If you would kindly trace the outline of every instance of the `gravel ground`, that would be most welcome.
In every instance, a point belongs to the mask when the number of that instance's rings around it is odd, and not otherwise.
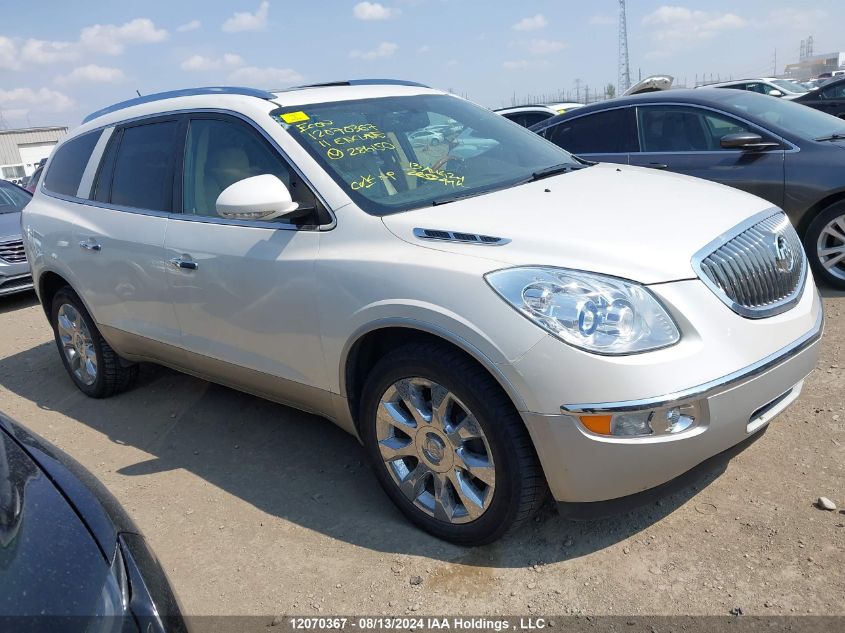
[[[439,542],[408,525],[380,491],[356,441],[322,419],[161,368],[144,367],[138,387],[111,400],[93,401],[78,393],[63,370],[46,320],[32,293],[0,301],[0,409],[73,455],[105,483],[137,522],[165,567],[187,613],[260,615],[289,614],[523,614],[726,615],[735,607],[750,615],[845,615],[845,514],[813,507],[820,495],[845,508],[845,318],[845,294],[826,291],[827,324],[820,364],[807,380],[802,397],[759,438],[730,458],[716,459],[686,479],[681,489],[639,510],[610,519],[575,522],[564,520],[550,506],[527,528],[489,547],[466,549]]]

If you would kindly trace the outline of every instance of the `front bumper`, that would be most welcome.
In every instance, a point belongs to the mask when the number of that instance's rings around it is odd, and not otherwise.
[[[0,296],[7,295],[32,289],[33,285],[29,263],[27,261],[17,262],[8,262],[0,257]]]
[[[537,451],[554,498],[562,502],[586,502],[603,501],[631,495],[668,482],[709,458],[740,443],[764,427],[799,396],[805,378],[817,364],[824,317],[820,311],[814,327],[798,340],[752,365],[716,380],[659,397],[618,402],[565,405],[560,415],[545,415],[527,412],[521,413]],[[633,438],[608,437],[589,433],[576,418],[579,413],[610,413],[678,405],[698,401],[702,415],[700,423],[688,431],[677,435]]]

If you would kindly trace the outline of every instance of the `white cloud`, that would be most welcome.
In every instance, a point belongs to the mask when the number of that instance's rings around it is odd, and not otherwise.
[[[69,109],[75,105],[74,101],[63,93],[45,88],[35,90],[31,88],[16,88],[8,90],[0,89],[0,108],[46,111],[62,112]]]
[[[524,46],[531,54],[541,56],[556,53],[566,48],[568,44],[562,41],[557,40],[537,39],[533,39],[523,43]]]
[[[354,17],[360,20],[370,21],[377,20],[387,20],[396,17],[401,13],[400,9],[387,7],[377,2],[374,3],[365,1],[354,5],[353,12]]]
[[[424,54],[428,53],[432,51],[432,47],[428,45],[423,45],[418,48],[418,53],[423,54]]]
[[[110,24],[104,25],[98,24],[83,28],[80,35],[79,45],[94,52],[99,52],[111,55],[121,55],[128,44],[154,43],[164,41],[168,36],[167,31],[156,27],[153,21],[147,18],[136,18],[119,26]]]
[[[268,20],[270,4],[268,0],[263,0],[260,4],[255,13],[245,12],[235,12],[222,26],[222,30],[228,32],[255,31],[262,30],[266,27]]]
[[[762,23],[762,27],[781,28],[786,28],[796,31],[811,31],[822,26],[824,21],[829,17],[826,11],[816,9],[780,8],[771,11],[767,17]]]
[[[20,55],[22,60],[36,64],[50,64],[60,62],[76,60],[79,56],[78,48],[73,42],[53,41],[48,41],[33,39],[27,39],[21,48]]]
[[[382,42],[374,49],[367,51],[354,50],[350,52],[349,57],[356,59],[372,60],[377,59],[392,57],[399,48],[397,44],[390,42]]]
[[[196,30],[201,28],[201,23],[198,19],[194,19],[177,27],[176,30],[178,32],[187,32]]]
[[[545,60],[531,60],[521,59],[519,60],[505,61],[502,65],[503,68],[507,70],[523,70],[539,68],[548,68],[551,64]]]
[[[664,5],[642,19],[643,26],[649,27],[649,35],[654,43],[654,49],[646,53],[647,59],[658,59],[667,57],[682,50],[693,48],[704,41],[711,40],[726,32],[742,29],[750,24],[747,20],[734,13],[720,13],[689,9],[685,7]]]
[[[79,83],[113,83],[125,80],[125,75],[121,69],[112,67],[106,67],[93,64],[88,65],[75,68],[69,73],[56,79],[56,84],[65,85]]]
[[[0,36],[0,70],[16,70],[20,68],[17,46],[13,40],[4,36]]]
[[[261,68],[253,66],[238,68],[229,75],[229,80],[242,84],[270,89],[301,81],[302,77],[299,73],[292,69],[288,68],[279,68],[267,67]]]
[[[531,31],[541,29],[547,26],[548,23],[545,17],[541,14],[536,14],[536,15],[524,18],[512,25],[512,29],[519,31]]]
[[[244,60],[239,55],[228,53],[219,58],[212,58],[199,55],[193,55],[183,60],[180,66],[182,70],[191,71],[205,71],[218,70],[226,68],[236,68],[244,65]]]

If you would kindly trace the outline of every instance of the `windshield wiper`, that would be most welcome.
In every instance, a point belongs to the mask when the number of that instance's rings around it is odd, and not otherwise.
[[[461,199],[473,197],[491,192],[488,190],[483,190],[481,191],[475,191],[438,198],[431,202],[431,206],[437,206],[450,203]]]
[[[839,140],[845,140],[845,134],[837,133],[833,133],[829,135],[816,138],[814,140],[819,142]]]
[[[556,165],[534,172],[531,177],[527,182],[534,182],[542,179],[580,169],[588,166],[586,165],[581,165],[570,163],[564,163]]]

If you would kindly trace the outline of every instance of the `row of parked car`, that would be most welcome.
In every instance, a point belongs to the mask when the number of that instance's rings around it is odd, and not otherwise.
[[[774,93],[775,89],[787,91],[784,80],[753,80],[720,84],[707,89],[654,91],[600,102],[552,116],[546,116],[529,128],[585,160],[627,164],[680,173],[726,184],[760,196],[785,210],[802,237],[811,262],[818,276],[835,287],[845,288],[845,153],[845,78],[836,78],[817,90],[796,94]],[[500,111],[513,120],[528,116],[528,109]],[[756,89],[766,85],[768,92]]]

